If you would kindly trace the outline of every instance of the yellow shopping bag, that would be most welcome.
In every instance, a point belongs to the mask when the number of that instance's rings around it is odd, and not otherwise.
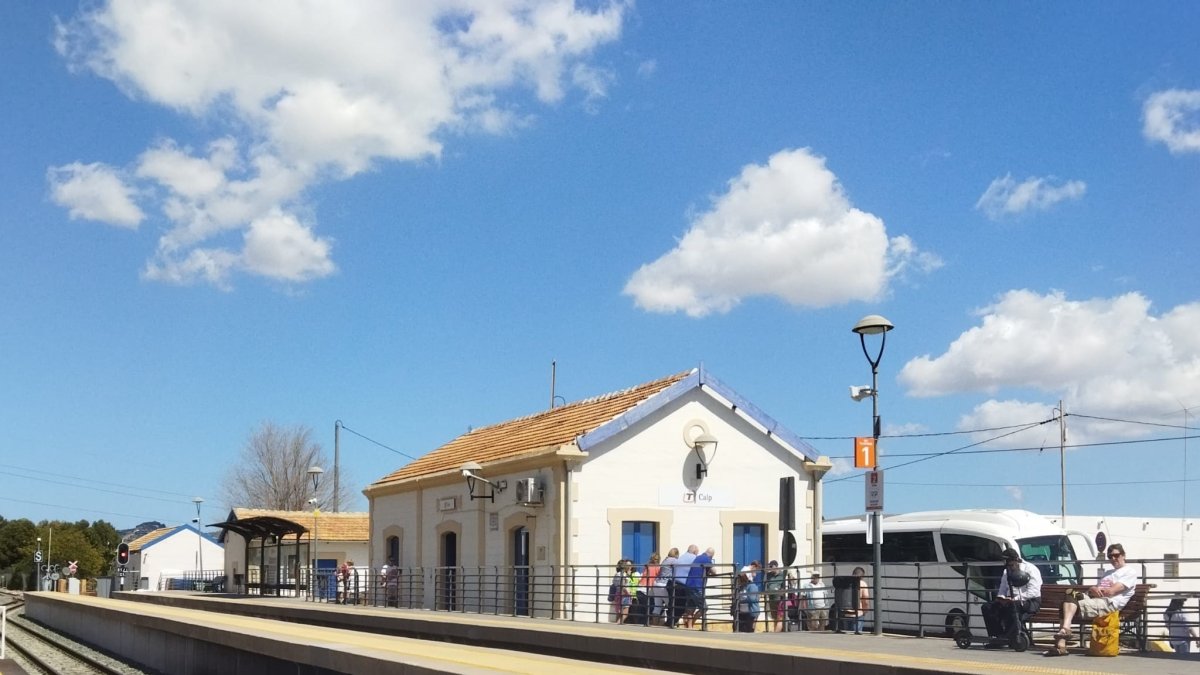
[[[1113,612],[1094,619],[1092,627],[1092,637],[1088,650],[1089,656],[1117,656],[1119,652],[1119,643],[1120,629],[1119,612]]]

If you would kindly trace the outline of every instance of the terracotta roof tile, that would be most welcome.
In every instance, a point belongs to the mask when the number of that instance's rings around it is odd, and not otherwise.
[[[690,370],[627,389],[564,405],[528,416],[473,430],[436,449],[375,482],[373,486],[459,469],[465,462],[474,461],[484,464],[513,458],[570,443],[580,435],[595,429],[691,374]]]
[[[369,514],[365,512],[320,512],[317,522],[317,534],[322,541],[366,542],[369,538]],[[238,521],[256,517],[271,517],[284,519],[296,523],[311,532],[314,526],[314,514],[310,511],[292,511],[240,508],[234,508],[234,515]]]
[[[137,551],[149,544],[178,528],[174,527],[165,527],[151,531],[129,543],[129,547],[130,551]]]

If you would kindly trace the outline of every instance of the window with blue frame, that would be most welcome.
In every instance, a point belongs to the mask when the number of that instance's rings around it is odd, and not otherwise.
[[[621,549],[621,558],[630,559],[640,568],[649,558],[652,553],[658,551],[658,523],[651,521],[623,521],[622,526]]]

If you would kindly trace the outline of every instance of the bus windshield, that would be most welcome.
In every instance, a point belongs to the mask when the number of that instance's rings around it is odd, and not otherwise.
[[[1066,535],[1049,535],[1045,536],[1017,539],[1021,557],[1037,566],[1042,575],[1043,583],[1056,584],[1082,584],[1082,571],[1071,543]]]

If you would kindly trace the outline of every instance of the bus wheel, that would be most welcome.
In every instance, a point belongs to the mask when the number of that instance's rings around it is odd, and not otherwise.
[[[947,637],[953,637],[961,631],[965,631],[968,627],[967,619],[964,613],[960,610],[954,609],[947,614],[945,622],[946,634]]]

